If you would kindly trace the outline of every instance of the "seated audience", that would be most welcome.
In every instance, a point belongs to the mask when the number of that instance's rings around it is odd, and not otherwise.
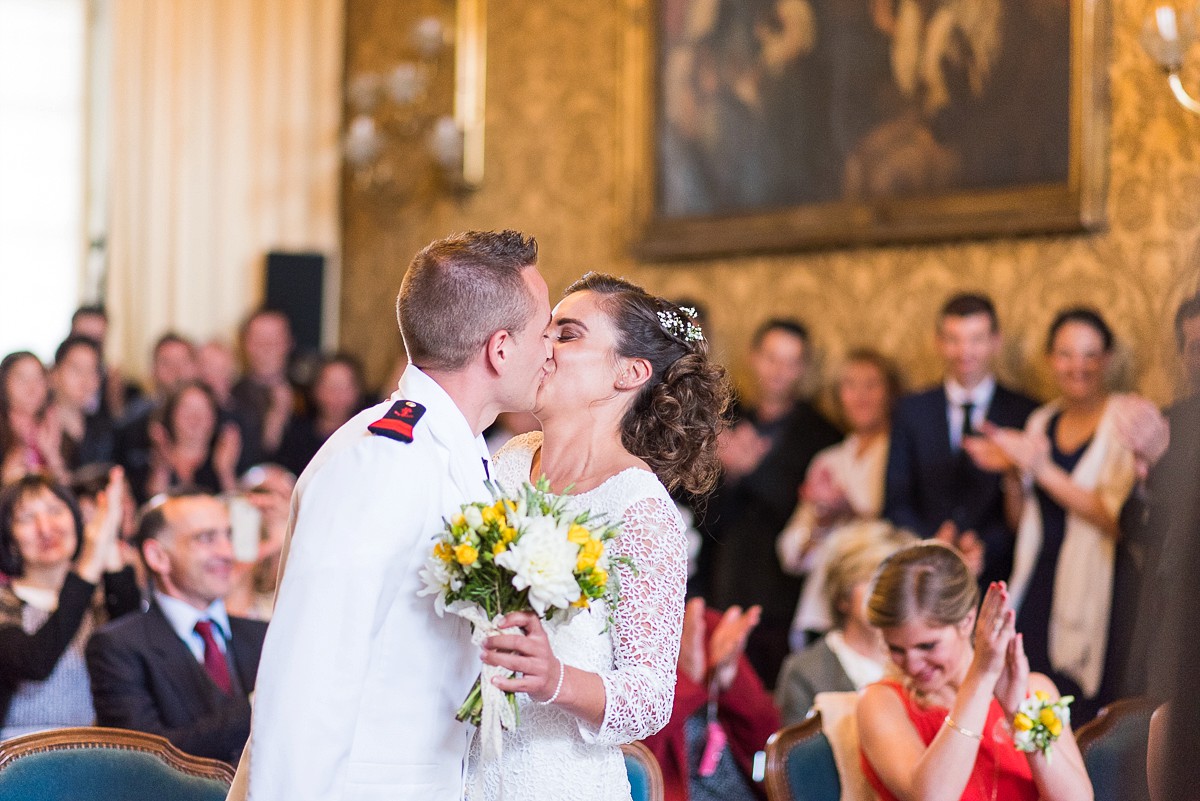
[[[72,472],[69,487],[80,510],[85,527],[98,515],[109,483],[109,476],[115,466],[111,463],[92,463]],[[145,570],[133,541],[136,528],[137,505],[127,481],[122,481],[122,508],[119,526],[118,545],[123,563],[133,569],[139,587],[147,586]]]
[[[888,450],[891,409],[899,390],[899,377],[890,362],[878,352],[864,349],[851,351],[841,369],[835,395],[837,408],[848,435],[842,442],[824,449],[813,458],[800,492],[800,501],[789,522],[775,543],[783,570],[794,575],[807,575],[792,627],[792,650],[803,648],[805,632],[823,633],[832,625],[822,587],[827,537],[840,526],[854,520],[876,520],[882,511],[884,474]]]
[[[144,482],[150,471],[154,445],[150,436],[150,426],[155,413],[170,396],[186,385],[196,380],[198,372],[195,348],[190,341],[175,333],[167,333],[158,339],[154,347],[152,361],[152,394],[132,400],[126,405],[126,415],[119,423],[116,434],[115,460],[125,468],[136,498],[144,502]]]
[[[717,450],[724,471],[718,487],[704,509],[700,529],[704,535],[697,573],[688,590],[721,608],[761,606],[761,622],[751,633],[746,652],[758,675],[771,686],[789,649],[789,631],[801,590],[801,579],[785,574],[776,555],[775,541],[793,511],[803,478],[815,454],[842,438],[834,427],[811,405],[797,396],[808,367],[810,346],[807,329],[795,320],[771,320],[761,326],[754,338],[750,361],[755,381],[755,405],[737,408],[732,427],[722,433]]]
[[[227,615],[223,599],[230,590],[233,562],[229,515],[224,502],[196,490],[181,490],[142,512],[137,537],[143,559],[153,576],[154,594],[148,610],[113,622],[96,633],[85,650],[99,724],[163,735],[181,750],[196,755],[236,763],[248,736],[251,716],[249,704],[267,625]]]
[[[198,379],[212,391],[221,409],[228,409],[232,403],[232,388],[237,378],[236,371],[236,358],[229,346],[217,339],[202,344],[197,350]]]
[[[770,697],[744,654],[748,634],[758,622],[760,611],[755,607],[745,612],[735,606],[723,613],[706,608],[703,599],[693,597],[686,606],[677,672],[677,679],[672,716],[664,728],[644,741],[658,761],[664,773],[665,797],[669,801],[720,799],[727,801],[750,801],[764,796],[762,787],[751,778],[755,754],[764,748],[768,738],[779,726],[779,717]]]
[[[1020,522],[1011,587],[1031,668],[1047,674],[1065,693],[1077,697],[1076,723],[1086,722],[1106,703],[1117,696],[1118,671],[1105,663],[1128,649],[1128,626],[1122,627],[1116,644],[1110,639],[1115,579],[1121,568],[1119,514],[1135,482],[1134,456],[1117,435],[1116,422],[1123,398],[1110,393],[1105,383],[1114,343],[1112,332],[1097,312],[1082,307],[1060,311],[1050,327],[1045,349],[1060,397],[1031,414],[1025,430],[989,429],[989,439],[1008,458],[1007,492],[1020,506]],[[1134,609],[1138,601],[1135,585],[1120,599]]]
[[[785,660],[776,687],[775,697],[785,726],[798,722],[807,716],[817,693],[859,690],[883,677],[887,656],[880,635],[867,618],[866,599],[869,583],[880,563],[897,550],[912,543],[914,537],[882,521],[863,521],[846,525],[830,538],[822,585],[832,629],[816,642]]]
[[[45,367],[35,355],[25,350],[9,354],[0,363],[0,486],[32,472],[47,471],[59,481],[65,481],[67,470],[61,456],[61,429],[56,416],[49,408],[49,384]]]
[[[1050,758],[1037,749],[1030,753],[1016,750],[1011,733],[1018,707],[1031,693],[1042,692],[1051,700],[1060,697],[1054,683],[1042,674],[1030,673],[1007,590],[1002,582],[990,585],[977,617],[978,584],[957,552],[940,543],[925,543],[904,549],[885,560],[873,582],[868,602],[869,619],[881,630],[890,656],[902,676],[868,686],[856,707],[864,773],[882,800],[904,799],[980,801],[1088,801],[1093,791],[1069,722],[1061,728]]]
[[[281,312],[269,309],[262,309],[253,313],[242,326],[240,340],[245,367],[243,377],[233,386],[232,395],[239,418],[245,422],[245,449],[249,463],[253,464],[273,455],[279,448],[285,431],[294,411],[295,394],[288,376],[289,360],[294,346],[289,319]]]
[[[365,408],[364,385],[361,366],[357,359],[347,354],[337,354],[322,361],[312,388],[310,409],[306,414],[293,417],[288,423],[276,455],[276,461],[296,475],[302,473],[309,461],[329,436],[358,412]]]
[[[231,422],[223,423],[218,430],[219,411],[211,391],[198,382],[190,382],[168,397],[151,422],[149,431],[153,449],[148,472],[139,476],[142,497],[149,497],[180,485],[195,485],[214,493],[233,491],[236,487],[236,470],[241,448],[241,439],[237,426]]]
[[[112,462],[115,443],[114,425],[107,413],[97,401],[101,386],[102,369],[100,349],[96,342],[86,337],[70,336],[56,349],[54,365],[50,372],[53,399],[51,409],[61,430],[60,452],[66,469],[72,471],[84,465]]]
[[[239,492],[261,515],[261,526],[256,559],[248,562],[238,561],[235,567],[233,587],[226,597],[226,607],[230,614],[255,620],[270,621],[279,569],[279,559],[289,520],[291,496],[296,484],[296,476],[275,463],[252,467],[239,481]]]
[[[883,516],[899,527],[955,545],[971,562],[980,561],[980,585],[1010,577],[1015,526],[1006,513],[1000,477],[976,464],[965,445],[976,439],[985,422],[1016,429],[1024,425],[1036,402],[998,383],[992,368],[1001,346],[998,318],[991,300],[978,294],[959,294],[947,299],[938,316],[936,340],[946,373],[943,382],[934,388],[902,398],[896,405],[886,472]]]
[[[95,399],[95,405],[88,408],[89,414],[101,412],[111,421],[120,421],[126,416],[126,403],[139,396],[140,390],[136,385],[126,380],[116,366],[105,364],[103,356],[109,328],[107,312],[102,305],[84,305],[76,309],[71,318],[69,337],[81,336],[90,339],[96,343],[101,354],[101,388]]]
[[[57,727],[91,725],[96,721],[83,654],[87,639],[100,622],[138,609],[140,599],[133,572],[124,565],[118,547],[124,482],[120,470],[114,470],[92,519],[85,525],[70,491],[39,474],[26,475],[0,492],[0,570],[7,578],[0,582],[0,732],[0,739]],[[96,590],[103,580],[103,592]]]

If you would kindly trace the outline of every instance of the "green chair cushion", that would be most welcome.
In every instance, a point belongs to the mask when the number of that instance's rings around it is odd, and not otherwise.
[[[838,801],[841,794],[840,781],[832,750],[828,741],[822,732],[798,742],[787,752],[786,765],[788,781],[795,801]]]
[[[1121,716],[1105,734],[1093,741],[1084,756],[1085,767],[1093,784],[1095,801],[1146,801],[1149,797],[1146,773],[1147,745],[1152,707],[1147,708]]]
[[[108,747],[87,747],[43,752],[26,755],[11,763],[0,772],[0,799],[19,799],[23,801],[224,801],[229,787],[220,780],[190,775],[173,768],[151,753]]]
[[[637,759],[626,754],[625,759],[629,782],[631,787],[633,801],[651,801],[651,779],[645,765]]]

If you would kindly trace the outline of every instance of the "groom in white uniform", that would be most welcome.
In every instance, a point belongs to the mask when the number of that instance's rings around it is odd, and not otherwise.
[[[414,258],[405,275],[396,308],[409,362],[393,398],[354,417],[329,439],[302,474],[293,495],[291,525],[281,564],[281,581],[259,668],[250,738],[228,798],[255,801],[347,801],[460,799],[469,728],[453,718],[481,667],[466,624],[456,617],[437,618],[430,597],[418,597],[418,574],[443,523],[465,502],[487,498],[488,455],[481,433],[501,411],[530,409],[551,352],[545,331],[551,317],[547,287],[536,268],[537,242],[514,231],[464,233],[431,243]]]

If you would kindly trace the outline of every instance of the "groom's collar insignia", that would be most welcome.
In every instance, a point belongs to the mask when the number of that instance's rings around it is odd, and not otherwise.
[[[427,409],[414,401],[400,400],[393,404],[382,418],[368,426],[368,430],[374,434],[394,439],[402,442],[409,443],[413,442],[413,432],[414,428]]]

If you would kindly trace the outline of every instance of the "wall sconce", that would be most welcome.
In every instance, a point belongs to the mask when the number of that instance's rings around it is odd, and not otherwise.
[[[355,190],[406,199],[422,195],[425,191],[446,192],[462,196],[480,187],[483,177],[484,88],[485,84],[486,0],[456,0],[453,26],[434,16],[421,17],[409,31],[407,56],[384,71],[362,70],[351,73],[346,84],[346,99],[351,114],[343,136],[342,153]]]
[[[1196,12],[1194,8],[1181,9],[1171,2],[1154,2],[1143,25],[1141,40],[1143,47],[1149,55],[1166,73],[1171,90],[1179,104],[1192,113],[1200,115],[1200,102],[1191,96],[1184,87],[1180,75],[1184,56],[1195,40],[1196,30]]]

